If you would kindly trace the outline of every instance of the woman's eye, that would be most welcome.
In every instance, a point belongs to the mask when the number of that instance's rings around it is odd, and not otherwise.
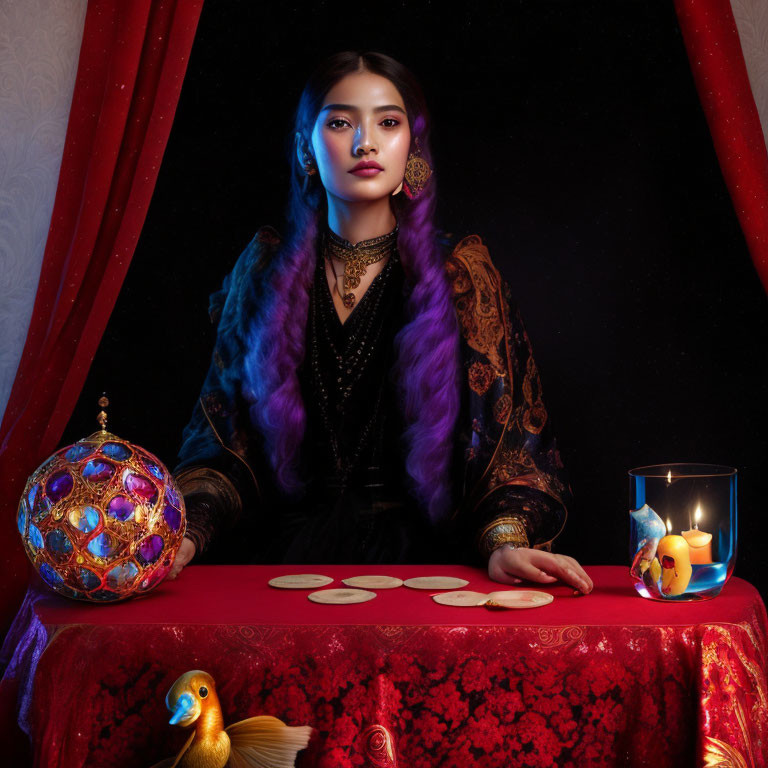
[[[328,127],[335,128],[341,127],[341,126],[334,125],[338,123],[344,124],[348,124],[347,121],[341,118],[336,118],[328,122]]]
[[[389,123],[392,125],[388,125],[385,127],[394,127],[398,125],[399,125],[399,121],[395,119],[391,118],[387,118],[381,122],[385,123]]]

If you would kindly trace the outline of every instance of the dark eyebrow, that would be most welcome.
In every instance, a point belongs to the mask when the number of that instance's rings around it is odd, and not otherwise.
[[[321,112],[334,110],[345,111],[359,111],[359,108],[353,105],[345,104],[327,104],[320,110]],[[402,114],[406,114],[405,110],[401,107],[397,105],[385,105],[383,106],[374,107],[374,112],[395,111],[401,112]]]

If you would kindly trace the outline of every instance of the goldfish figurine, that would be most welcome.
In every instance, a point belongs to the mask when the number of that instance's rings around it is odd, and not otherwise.
[[[683,536],[675,535],[666,535],[660,541],[657,548],[657,554],[660,559],[662,571],[662,593],[666,596],[678,596],[684,593],[690,581],[692,574],[689,545]]]
[[[202,670],[191,670],[180,676],[171,687],[166,697],[166,706],[172,714],[169,723],[187,726],[196,723],[195,729],[176,757],[168,758],[154,765],[153,768],[289,768],[294,766],[297,753],[308,745],[312,732],[311,726],[290,727],[273,716],[257,716],[246,719],[224,728],[222,712],[212,676]]]

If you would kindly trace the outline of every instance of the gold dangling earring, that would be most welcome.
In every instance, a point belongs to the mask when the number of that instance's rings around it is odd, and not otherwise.
[[[405,175],[403,183],[403,189],[409,199],[415,199],[419,197],[432,173],[432,169],[427,162],[422,156],[418,136],[415,140],[416,147],[416,151],[409,154],[405,170]]]

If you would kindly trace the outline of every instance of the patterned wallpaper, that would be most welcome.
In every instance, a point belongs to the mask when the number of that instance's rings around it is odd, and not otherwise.
[[[749,77],[750,84],[760,117],[765,141],[768,147],[768,3],[764,0],[730,0]]]
[[[85,16],[86,0],[0,0],[0,416],[4,412],[23,347],[31,314],[54,201]]]

